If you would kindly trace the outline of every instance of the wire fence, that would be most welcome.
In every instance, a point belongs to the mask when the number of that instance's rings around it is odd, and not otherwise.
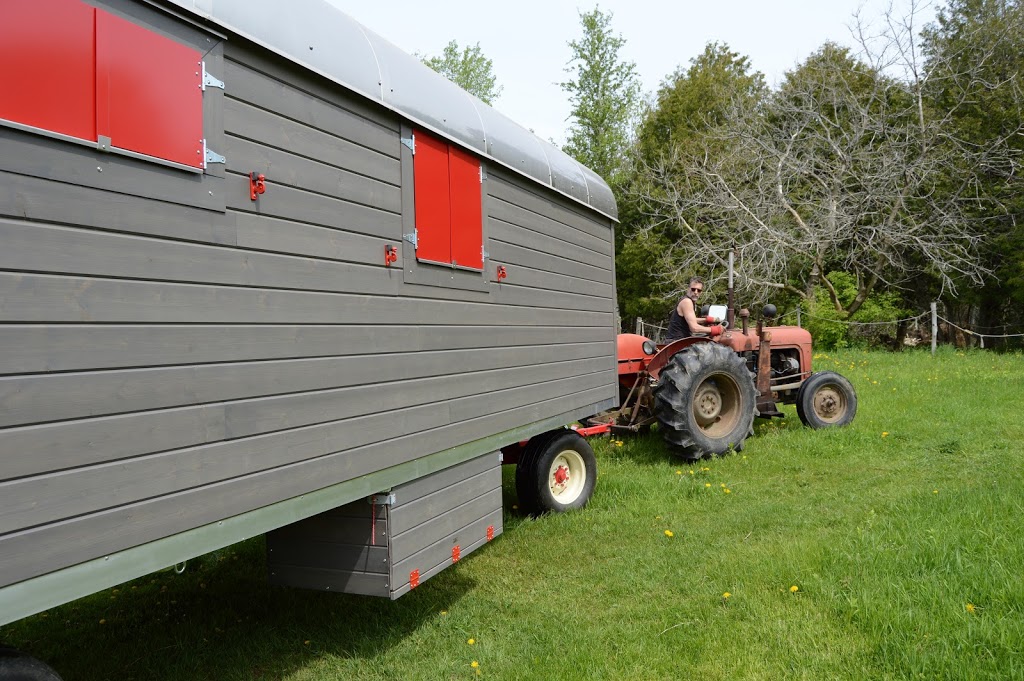
[[[825,324],[834,324],[844,326],[853,331],[864,329],[875,332],[886,327],[898,328],[900,324],[905,324],[903,343],[907,345],[917,345],[923,342],[931,341],[933,355],[939,343],[959,342],[952,330],[958,331],[965,338],[977,339],[979,346],[985,349],[985,339],[1000,340],[1009,344],[1010,339],[1024,339],[1024,333],[985,333],[954,322],[938,313],[938,303],[932,303],[929,309],[915,315],[898,319],[875,321],[859,321],[841,320],[815,315],[803,310],[799,306],[778,316],[772,321],[774,324],[793,323],[797,326],[803,326],[803,320],[808,319]],[[662,343],[668,327],[637,318],[634,332],[657,342]],[[926,323],[930,317],[930,332]],[[939,323],[946,325],[944,329]]]

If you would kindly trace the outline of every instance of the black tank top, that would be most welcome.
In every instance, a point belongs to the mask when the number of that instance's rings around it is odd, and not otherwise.
[[[672,310],[665,338],[667,342],[689,337],[692,335],[691,331],[685,319],[678,312],[678,304]]]

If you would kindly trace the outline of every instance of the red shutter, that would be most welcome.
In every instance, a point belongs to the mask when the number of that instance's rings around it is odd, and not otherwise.
[[[86,140],[96,141],[94,26],[95,9],[77,0],[29,0],[4,4],[0,27],[0,119]]]
[[[449,150],[449,162],[451,209],[451,247],[453,261],[460,267],[483,270],[482,192],[481,187],[480,164],[477,158],[453,146]]]
[[[96,19],[96,37],[98,134],[109,137],[114,147],[198,168],[203,167],[202,143],[203,131],[201,76],[201,53],[100,9]]]
[[[450,234],[451,215],[450,211],[448,145],[418,130],[415,134],[414,179],[416,237],[416,258],[420,260],[450,265],[452,256]]]

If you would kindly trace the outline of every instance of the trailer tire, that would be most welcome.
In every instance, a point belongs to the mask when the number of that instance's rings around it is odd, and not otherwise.
[[[815,429],[846,426],[853,421],[857,410],[857,398],[854,388],[848,379],[835,372],[827,371],[813,373],[801,385],[797,394],[796,403],[798,416],[805,426]]]
[[[532,514],[541,514],[549,512],[561,512],[582,508],[592,496],[596,482],[597,464],[593,450],[583,437],[570,430],[548,432],[531,440],[517,466],[516,483],[520,506],[523,510]]]
[[[685,460],[696,461],[706,456],[741,450],[746,438],[753,433],[753,424],[756,413],[756,392],[752,375],[743,359],[730,348],[710,342],[702,342],[684,348],[674,355],[660,372],[658,384],[654,389],[654,411],[659,423],[659,429],[669,449]]]
[[[0,680],[5,681],[62,681],[58,673],[45,663],[26,654],[11,648],[0,647]]]

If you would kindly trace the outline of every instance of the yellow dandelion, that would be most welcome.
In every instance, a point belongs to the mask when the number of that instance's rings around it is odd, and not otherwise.
[[[970,614],[975,614],[976,612],[976,606],[971,603],[967,602],[965,606],[966,611]]]
[[[655,517],[656,520],[660,520],[662,518],[660,515]]]
[[[936,488],[934,491],[933,489],[933,494],[938,494],[938,490]]]
[[[479,662],[475,660],[471,662],[471,667],[475,669],[479,667]]]
[[[616,447],[621,447],[623,446],[623,442],[619,441],[615,442],[615,444]]]
[[[799,591],[799,587],[796,585],[792,585],[789,590],[791,593],[795,593]]]
[[[669,537],[670,538],[674,536],[674,533],[670,530],[665,530],[664,532],[665,536]]]
[[[690,476],[694,476],[695,474],[693,470],[692,469],[688,471]]]
[[[720,485],[723,489],[724,487],[725,489],[726,485],[725,483],[721,483]]]
[[[440,614],[443,615],[443,616],[448,614],[448,611],[444,610],[440,611]]]
[[[886,437],[890,434],[886,431],[884,431],[881,433],[881,437],[885,438]]]
[[[727,599],[731,597],[731,593],[729,592],[724,592],[722,596],[723,599]]]
[[[473,645],[475,644],[475,640],[474,638],[470,638],[467,640],[467,644],[469,645]]]
[[[732,491],[728,488],[724,489],[724,491],[725,494],[730,494],[731,492]]]
[[[711,483],[705,483],[705,487],[708,488],[710,488],[712,486]]]
[[[681,470],[677,470],[676,473],[676,475],[682,475],[682,471]]]

